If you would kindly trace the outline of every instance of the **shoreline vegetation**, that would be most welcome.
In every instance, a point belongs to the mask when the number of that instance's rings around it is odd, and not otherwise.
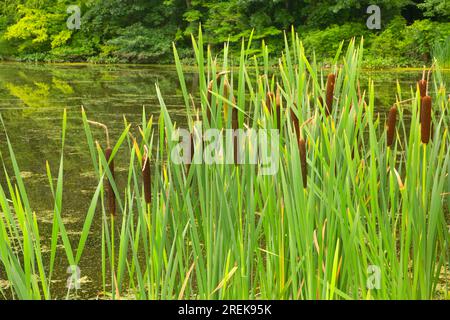
[[[23,62],[11,60],[0,61],[0,63],[23,64],[36,64],[62,66],[84,66],[89,67],[102,66],[131,67],[135,66],[138,67],[161,68],[166,70],[175,71],[177,67],[175,63],[171,64],[162,64],[140,63],[110,63],[106,64],[89,62],[60,62],[38,61],[29,61]],[[383,73],[388,72],[421,72],[425,69],[430,69],[425,65],[421,67],[384,67],[381,69],[376,66],[367,67],[361,66],[360,71],[366,71]],[[182,66],[184,72],[194,72],[198,70],[197,65],[189,63]],[[448,67],[439,67],[440,72],[446,72],[450,71],[450,66]],[[327,65],[326,67],[319,68],[324,71],[331,70],[335,67]],[[274,64],[268,67],[273,69],[271,70],[275,70],[279,67]],[[246,69],[253,70],[257,68],[254,66],[250,66]],[[239,70],[238,66],[234,67],[230,67],[230,69]],[[262,68],[261,64],[258,69]]]
[[[294,31],[283,38],[284,49],[277,53],[278,74],[269,73],[269,47],[263,44],[261,56],[248,54],[251,42],[242,42],[237,69],[231,68],[228,42],[223,46],[221,63],[205,43],[201,31],[191,40],[199,77],[195,93],[188,90],[177,46],[172,50],[185,106],[191,160],[199,155],[203,142],[195,124],[200,119],[206,129],[275,129],[280,147],[277,160],[278,170],[271,175],[261,175],[262,166],[243,163],[176,164],[173,150],[180,142],[173,138],[179,128],[172,118],[157,84],[156,89],[160,109],[158,114],[149,115],[143,110],[141,122],[137,125],[123,119],[123,132],[113,135],[81,108],[83,133],[78,139],[85,139],[95,175],[90,203],[79,235],[68,234],[64,224],[64,161],[69,155],[65,148],[67,112],[63,113],[59,166],[47,164],[47,175],[54,206],[51,234],[41,234],[38,212],[33,211],[14,150],[7,135],[8,124],[0,117],[5,132],[10,162],[2,160],[7,183],[0,185],[0,274],[8,284],[0,288],[0,297],[19,299],[78,298],[76,273],[67,289],[56,286],[67,279],[66,266],[84,270],[83,264],[95,264],[91,259],[83,259],[83,253],[90,240],[101,242],[96,265],[102,280],[88,298],[118,299],[450,299],[450,254],[448,169],[450,161],[449,100],[438,61],[407,91],[393,85],[396,96],[389,111],[375,112],[375,89],[373,81],[368,81],[367,90],[361,90],[359,77],[364,43],[351,40],[345,50],[343,44],[337,49],[331,70],[324,74],[314,60],[309,60],[298,35]],[[125,154],[126,180],[120,183],[115,179],[120,154]],[[95,220],[101,222],[101,231],[94,235],[91,228]],[[263,68],[251,74],[247,68],[261,64]],[[236,142],[228,147],[236,151]],[[50,249],[42,254],[43,245]],[[194,102],[193,94],[201,98]]]
[[[65,62],[43,61],[30,61],[0,60],[0,63],[9,64],[29,64],[63,66],[77,66],[84,67],[82,66],[91,67],[100,66],[134,67],[143,67],[167,69],[168,68],[172,71],[176,71],[177,66],[175,63],[167,64],[139,63],[109,63],[103,64],[103,63],[83,61],[84,62]],[[424,65],[420,67],[402,67],[390,66],[381,68],[376,66],[365,66],[362,64],[360,68],[361,71],[380,72],[378,73],[391,72],[423,72],[424,68],[429,70],[430,66]],[[198,70],[196,64],[190,61],[182,65],[182,69],[187,72],[194,72]],[[441,64],[439,68],[441,72],[446,72],[450,71],[450,64],[447,68],[445,63],[443,67]],[[320,67],[324,71],[331,70],[335,67],[328,65]],[[257,68],[259,69],[263,67],[261,64],[256,67],[254,66],[248,66],[247,70],[253,70]],[[274,59],[273,64],[269,65],[269,68],[276,69],[278,68]],[[230,69],[239,70],[238,66],[234,67],[230,66]],[[184,63],[185,62],[180,59],[180,62]]]
[[[282,38],[283,32],[289,32],[293,26],[300,35],[307,57],[311,60],[315,59],[326,65],[332,63],[335,53],[343,40],[347,47],[352,38],[364,38],[365,50],[362,66],[370,68],[415,67],[432,64],[434,57],[441,62],[441,67],[450,67],[450,3],[439,0],[408,1],[400,0],[379,1],[381,25],[379,29],[370,30],[365,24],[370,15],[366,11],[371,1],[347,1],[327,0],[319,2],[286,0],[282,1],[228,0],[181,1],[145,0],[132,1],[114,0],[79,0],[80,22],[79,29],[69,29],[66,22],[73,17],[66,11],[72,1],[58,0],[8,0],[0,8],[0,61],[45,62],[84,62],[104,64],[128,63],[135,64],[174,64],[171,53],[172,43],[176,44],[183,65],[195,65],[195,59],[190,48],[191,35],[201,24],[206,42],[216,52],[220,52],[223,42],[229,42],[230,57],[237,56],[232,62],[238,65],[241,40],[252,37],[259,41],[264,40],[270,53],[282,52],[284,45]],[[255,44],[248,48],[249,54],[262,56],[262,46]]]

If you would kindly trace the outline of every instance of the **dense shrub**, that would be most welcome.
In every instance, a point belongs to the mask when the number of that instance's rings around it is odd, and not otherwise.
[[[172,38],[167,30],[163,31],[156,29],[145,28],[142,24],[138,23],[120,30],[117,37],[107,42],[107,45],[111,46],[112,49],[110,55],[119,59],[120,61],[129,62],[148,63],[169,62],[167,58],[170,56]]]
[[[357,23],[347,23],[343,25],[334,25],[329,27],[324,30],[313,30],[304,32],[300,32],[306,51],[310,56],[314,51],[318,60],[327,60],[333,58],[342,41],[348,42],[354,37],[363,37],[367,40],[373,37],[372,33],[367,28],[365,24]]]

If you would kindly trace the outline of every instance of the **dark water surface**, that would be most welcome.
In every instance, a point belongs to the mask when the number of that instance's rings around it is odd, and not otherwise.
[[[159,107],[154,83],[158,83],[173,120],[184,123],[185,109],[175,68],[170,66],[107,66],[85,65],[53,65],[2,63],[0,67],[0,111],[19,163],[32,207],[41,223],[43,229],[41,235],[44,241],[50,237],[54,203],[47,178],[45,163],[49,162],[54,177],[56,177],[59,163],[61,140],[61,128],[63,109],[67,108],[68,118],[64,164],[65,173],[64,178],[63,213],[65,225],[76,243],[80,234],[86,213],[97,183],[89,153],[81,118],[81,105],[85,108],[89,119],[104,123],[110,128],[110,135],[113,142],[117,139],[124,128],[123,116],[136,127],[141,122],[142,108],[146,109],[147,115],[159,116]],[[78,294],[82,297],[95,297],[101,288],[101,220],[97,215],[91,230],[81,262],[81,275],[84,281]],[[387,110],[395,101],[396,83],[397,79],[408,98],[410,88],[421,76],[421,71],[368,71],[363,73],[363,83],[370,77],[374,80],[377,100],[377,107],[379,111]],[[120,179],[124,177],[128,168],[127,155],[119,154],[115,162],[120,187]],[[9,165],[8,154],[4,130],[0,128],[0,148],[11,177],[13,171]],[[65,276],[68,265],[61,248],[56,265],[57,269],[55,273],[59,277]],[[66,278],[58,278],[53,285],[58,288],[55,298],[63,298]],[[189,91],[195,92],[197,77],[188,71],[185,75]],[[104,133],[99,129],[93,129],[94,137],[104,143]],[[4,172],[0,172],[0,182],[5,189]],[[446,73],[446,82],[450,81],[450,73]]]

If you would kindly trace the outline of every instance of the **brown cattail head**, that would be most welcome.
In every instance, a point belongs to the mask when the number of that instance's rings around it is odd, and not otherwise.
[[[281,127],[281,95],[280,90],[278,87],[276,93],[276,99],[275,97],[276,103],[276,113],[277,123],[277,127],[280,131]]]
[[[301,167],[303,183],[304,188],[308,187],[307,186],[307,171],[306,152],[306,144],[304,139],[299,138],[299,142],[298,142],[300,157]]]
[[[420,79],[422,80],[418,81],[418,85],[421,99],[420,102],[420,111],[422,108],[422,98],[424,98],[427,94],[427,81],[424,79]],[[421,123],[422,119],[422,115],[420,112],[419,117],[419,123]]]
[[[430,96],[426,96],[422,98],[421,103],[421,112],[420,116],[421,120],[421,139],[424,144],[426,144],[429,142],[431,134],[431,123],[432,101]]]
[[[297,140],[300,136],[300,131],[299,120],[295,112],[293,108],[296,108],[296,104],[294,102],[294,106],[293,106],[290,111],[292,124],[294,128],[297,138]]]
[[[418,84],[419,89],[420,93],[420,97],[422,98],[426,96],[427,94],[427,81],[424,79],[423,79],[419,81]]]
[[[239,124],[238,115],[239,110],[238,109],[233,107],[232,110],[232,118],[231,120],[232,128],[234,131],[238,129]]]
[[[143,162],[142,167],[142,171],[144,190],[144,197],[147,204],[151,203],[151,176],[150,165],[150,161],[147,148],[145,148],[145,149],[144,155],[142,160]]]
[[[326,116],[329,116],[332,112],[332,108],[334,97],[335,84],[336,78],[335,74],[329,74],[327,79],[326,90],[326,108],[325,112]]]
[[[109,210],[111,215],[114,216],[116,215],[116,198],[111,183],[108,178],[107,186],[108,204]],[[106,160],[109,164],[109,169],[111,173],[113,179],[115,178],[114,161],[115,160],[111,158],[112,153],[112,149],[109,147],[105,150],[105,154]]]
[[[394,104],[394,106],[390,109],[388,116],[387,125],[387,146],[390,147],[392,146],[394,140],[395,134],[395,130],[397,115],[397,109]]]

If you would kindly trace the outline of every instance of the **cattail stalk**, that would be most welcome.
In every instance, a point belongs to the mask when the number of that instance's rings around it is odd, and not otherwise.
[[[109,132],[108,128],[105,124],[98,122],[88,120],[88,123],[101,127],[105,131],[107,147],[105,151],[105,158],[107,163],[113,179],[115,179],[114,160],[112,157],[112,150],[110,142]],[[116,216],[116,197],[110,181],[107,178],[107,183],[106,190],[107,188],[108,206],[109,210],[112,216]]]
[[[332,112],[332,108],[334,97],[335,84],[336,78],[335,74],[329,74],[327,79],[326,90],[326,108],[325,112],[326,116],[329,116]]]
[[[391,147],[394,141],[395,134],[395,130],[397,115],[397,109],[395,105],[390,109],[388,116],[387,127],[387,146],[390,147]]]
[[[148,205],[151,201],[151,176],[150,161],[148,153],[148,149],[147,146],[144,146],[144,155],[142,161],[143,161],[142,168],[142,174],[144,189],[144,195],[145,201]]]
[[[430,96],[426,96],[422,98],[421,103],[422,107],[421,108],[421,115],[420,113],[421,121],[421,137],[422,143],[426,144],[429,142],[431,134],[431,119],[432,105],[432,101]]]
[[[300,156],[301,168],[302,173],[303,187],[306,188],[307,186],[307,171],[306,152],[306,144],[304,139],[299,138],[299,144],[298,142]]]

